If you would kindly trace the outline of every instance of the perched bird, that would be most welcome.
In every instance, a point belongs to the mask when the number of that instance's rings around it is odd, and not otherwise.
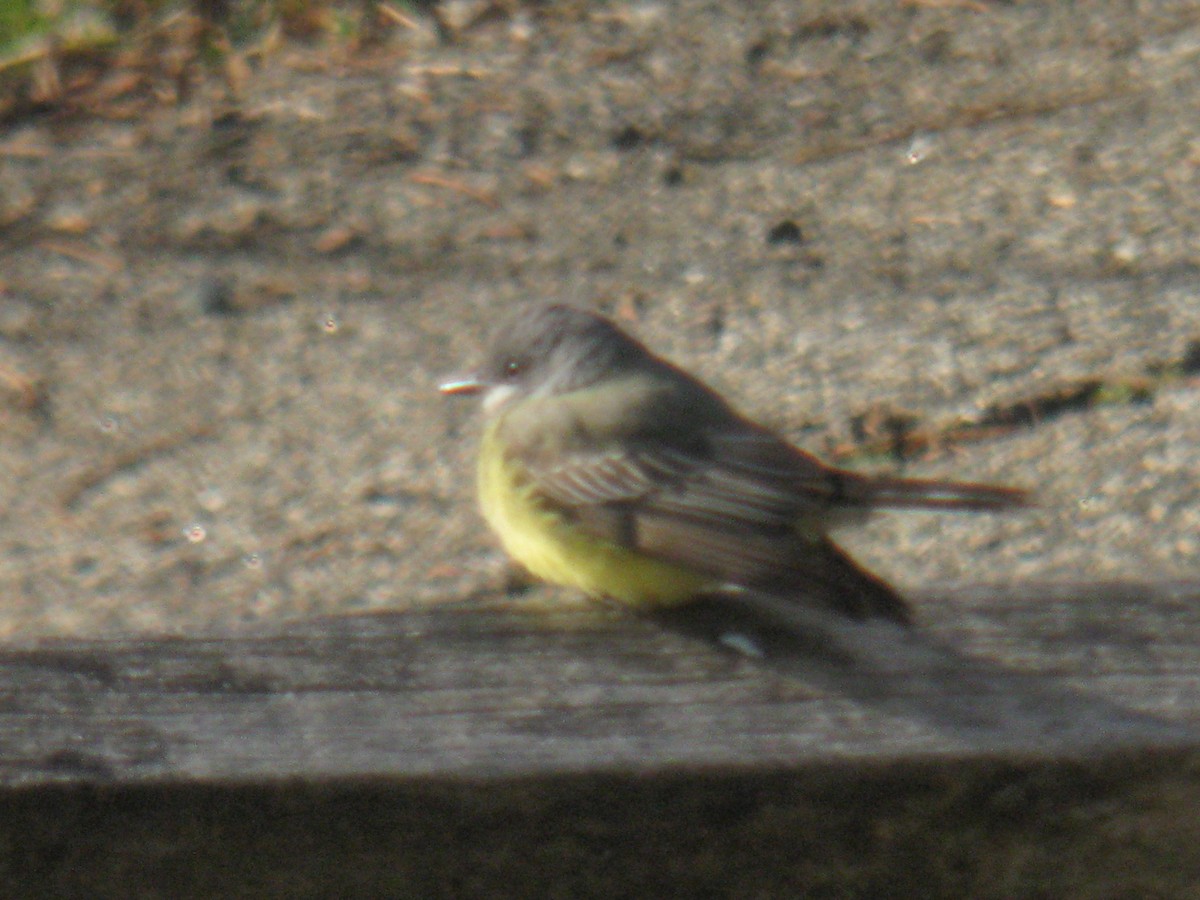
[[[908,624],[908,604],[886,582],[860,567],[827,536],[828,529],[884,507],[992,511],[1022,506],[1027,498],[1022,490],[979,484],[869,476],[829,466],[742,415],[699,380],[656,355],[605,317],[566,304],[522,308],[498,331],[483,367],[474,374],[441,385],[445,394],[482,393],[486,423],[477,467],[481,510],[511,556],[540,578],[653,612],[724,592],[749,592],[858,620],[877,618]]]

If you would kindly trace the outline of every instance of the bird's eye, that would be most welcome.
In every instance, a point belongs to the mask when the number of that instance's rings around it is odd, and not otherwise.
[[[524,369],[524,365],[520,360],[514,359],[510,359],[504,364],[503,373],[506,378],[513,378],[520,374]]]

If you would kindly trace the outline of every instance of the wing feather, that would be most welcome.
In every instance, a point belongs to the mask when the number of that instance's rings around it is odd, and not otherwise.
[[[816,518],[835,494],[817,475],[831,472],[766,432],[751,439],[695,442],[687,448],[662,440],[625,441],[602,452],[575,451],[559,456],[554,465],[530,468],[530,474],[539,492],[590,532],[661,558],[707,572],[717,580],[750,586],[783,585],[815,576],[811,569],[825,558]]]
[[[586,532],[654,557],[706,573],[715,583],[777,593],[858,618],[881,616],[906,623],[909,614],[903,599],[885,583],[858,566],[824,535],[825,528],[850,512],[884,505],[998,509],[1013,503],[1016,492],[982,486],[894,479],[876,479],[829,467],[763,428],[735,414],[709,393],[696,393],[693,398],[702,408],[702,422],[678,412],[684,406],[674,392],[666,392],[655,413],[630,422],[592,397],[585,416],[561,395],[554,404],[530,405],[507,421],[506,441],[521,449],[521,464],[536,492]],[[538,442],[542,435],[556,435],[553,441]]]

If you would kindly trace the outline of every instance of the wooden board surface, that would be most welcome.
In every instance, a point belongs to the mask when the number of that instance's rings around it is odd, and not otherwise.
[[[658,625],[595,609],[548,614],[475,604],[404,613],[313,620],[235,636],[52,641],[0,650],[0,879],[12,897],[307,897],[642,896],[1187,897],[1200,883],[1199,651],[1196,585],[1106,586],[1085,589],[957,590],[917,598],[924,626],[914,639],[831,628],[817,640],[791,641],[735,612]],[[704,630],[767,653],[756,660],[694,639]]]
[[[855,628],[824,634],[809,647],[760,643],[768,658],[755,660],[616,613],[578,609],[551,614],[502,606],[464,605],[393,614],[310,620],[231,637],[113,639],[87,642],[50,640],[0,651],[4,690],[0,713],[0,780],[9,785],[54,781],[85,781],[460,776],[667,768],[681,765],[750,767],[836,760],[984,754],[1078,755],[1098,748],[1189,745],[1200,722],[1200,617],[1195,589],[1183,586],[1106,586],[1082,590],[1038,588],[1039,597],[983,590],[922,600],[927,625],[910,636]],[[718,640],[739,630],[757,640],[742,617],[710,632]]]

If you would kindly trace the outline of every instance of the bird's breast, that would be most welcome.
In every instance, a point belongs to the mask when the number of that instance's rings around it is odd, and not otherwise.
[[[707,575],[657,559],[604,538],[594,536],[575,524],[569,515],[542,495],[528,472],[503,439],[502,421],[495,421],[485,431],[479,456],[478,489],[482,513],[510,556],[536,576],[550,582],[578,589],[594,597],[609,597],[637,608],[679,604],[691,598],[708,586],[711,579]]]

